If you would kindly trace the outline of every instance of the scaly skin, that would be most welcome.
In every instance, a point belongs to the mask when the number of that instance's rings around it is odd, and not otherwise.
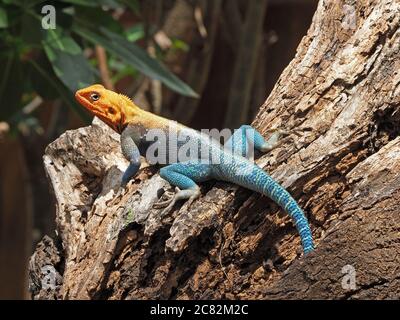
[[[143,110],[138,107],[127,97],[106,89],[100,85],[94,85],[76,92],[76,99],[93,114],[98,117],[121,135],[121,146],[123,154],[131,162],[122,177],[122,185],[126,184],[138,171],[140,166],[140,155],[144,156],[155,141],[148,138],[150,129],[161,130],[168,138],[175,134],[180,136],[179,140],[173,140],[161,148],[165,153],[173,148],[180,150],[187,140],[194,141],[197,152],[190,153],[187,161],[180,162],[176,159],[166,157],[166,166],[161,168],[159,175],[177,188],[177,193],[169,200],[156,204],[160,207],[166,207],[163,212],[168,212],[177,200],[188,199],[189,204],[201,195],[198,182],[214,179],[230,182],[260,193],[269,197],[286,211],[292,218],[300,235],[304,252],[309,254],[314,248],[310,227],[301,209],[288,192],[259,167],[248,159],[248,152],[251,145],[263,152],[271,150],[277,143],[279,134],[273,135],[269,141],[265,141],[262,135],[249,126],[243,126],[233,134],[224,146],[197,131],[172,121]],[[212,160],[207,163],[201,160]],[[202,154],[200,150],[207,150]]]

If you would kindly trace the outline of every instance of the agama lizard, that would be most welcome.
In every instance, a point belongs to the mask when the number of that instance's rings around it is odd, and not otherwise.
[[[172,133],[179,134],[179,141],[193,141],[197,144],[198,148],[188,160],[182,161],[168,157],[164,166],[160,170],[160,176],[176,187],[176,192],[169,200],[157,203],[159,207],[167,207],[164,211],[170,210],[177,200],[187,199],[189,205],[200,196],[200,189],[197,183],[212,179],[220,180],[234,183],[267,196],[283,208],[292,219],[300,235],[304,253],[310,253],[314,248],[311,231],[307,220],[300,207],[290,194],[257,165],[246,158],[251,146],[262,152],[270,151],[277,143],[278,135],[273,135],[269,141],[265,141],[261,134],[248,125],[241,126],[229,139],[224,146],[214,139],[206,138],[204,134],[175,122],[141,109],[134,104],[132,100],[125,96],[106,89],[100,85],[93,85],[76,92],[76,99],[94,115],[98,117],[108,125],[120,135],[122,153],[129,161],[129,165],[122,177],[123,186],[139,171],[141,155],[145,157],[148,150],[156,141],[148,138],[152,129],[164,132],[167,137]],[[172,148],[176,151],[184,145],[178,141],[176,145],[159,145],[159,152],[168,153]],[[200,149],[206,151],[201,153]],[[204,161],[212,159],[215,161]]]

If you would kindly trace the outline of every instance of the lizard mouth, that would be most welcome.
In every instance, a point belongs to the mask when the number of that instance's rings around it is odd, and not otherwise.
[[[87,106],[91,106],[90,109],[91,111],[92,109],[92,105],[90,101],[83,95],[79,92],[81,91],[77,91],[75,94],[75,99],[83,106],[88,109],[90,108]]]
[[[80,90],[78,90],[75,94],[75,98],[80,104],[86,108],[89,108],[86,106],[91,104],[90,103],[84,96],[80,94]]]

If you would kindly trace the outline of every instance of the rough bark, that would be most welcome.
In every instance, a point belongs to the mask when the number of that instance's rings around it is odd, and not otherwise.
[[[252,299],[322,298],[326,299],[383,298],[400,298],[400,139],[399,135],[400,105],[400,3],[396,1],[334,1],[320,1],[307,36],[303,39],[293,60],[284,72],[254,121],[254,125],[266,136],[271,129],[284,128],[292,133],[277,148],[259,159],[258,163],[291,192],[308,216],[316,242],[316,251],[305,257],[301,254],[299,238],[290,219],[267,198],[232,185],[218,182],[202,184],[203,196],[188,209],[185,205],[163,218],[151,206],[157,199],[157,190],[168,185],[150,168],[144,168],[123,194],[115,195],[126,162],[121,155],[116,135],[96,120],[92,126],[65,133],[47,148],[44,163],[57,200],[58,249],[51,249],[51,254],[58,252],[59,260],[39,253],[51,244],[41,247],[33,257],[31,273],[36,275],[35,297],[44,297],[37,276],[45,264],[54,266],[54,273],[62,275],[62,285],[57,282],[51,295],[68,299],[212,299],[219,298]],[[345,285],[348,268],[355,270],[355,287]]]

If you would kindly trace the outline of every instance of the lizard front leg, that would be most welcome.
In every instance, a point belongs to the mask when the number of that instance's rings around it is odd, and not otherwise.
[[[210,165],[196,162],[184,162],[182,163],[177,163],[166,166],[160,170],[160,176],[171,184],[177,187],[177,193],[166,201],[156,203],[154,207],[158,208],[167,207],[163,210],[162,215],[168,212],[178,200],[188,199],[188,207],[196,199],[200,196],[200,187],[195,183],[205,181],[211,178],[211,169]]]
[[[122,133],[120,137],[122,153],[127,160],[129,160],[129,166],[125,171],[122,178],[121,186],[125,186],[133,176],[135,176],[138,171],[140,167],[140,152],[131,135],[130,129],[126,128]]]

